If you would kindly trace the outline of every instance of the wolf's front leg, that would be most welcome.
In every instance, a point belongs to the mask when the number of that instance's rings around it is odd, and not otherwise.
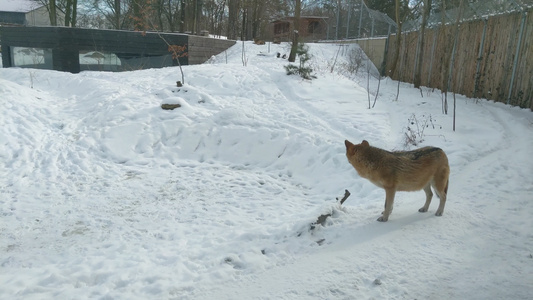
[[[385,205],[385,209],[383,212],[382,216],[377,219],[377,221],[384,222],[388,221],[388,218],[391,213],[393,208],[393,204],[396,190],[393,188],[385,188],[386,194]]]

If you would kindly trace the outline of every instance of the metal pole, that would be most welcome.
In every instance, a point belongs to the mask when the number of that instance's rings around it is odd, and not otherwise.
[[[475,99],[478,88],[480,77],[481,77],[480,73],[480,69],[482,58],[484,48],[484,44],[486,35],[487,23],[487,18],[485,18],[484,20],[483,18],[484,24],[484,26],[481,40],[480,45],[479,53],[478,54],[476,70],[475,81],[473,96]]]
[[[526,17],[527,14],[525,10],[523,10],[522,15],[521,24],[516,51],[514,59],[512,74],[511,79],[507,101],[507,104],[510,104],[510,101],[513,87],[514,83],[514,78],[515,78],[518,61],[518,58],[521,45],[524,28]]]
[[[358,34],[358,38],[361,38],[361,30],[363,14],[363,8],[365,4],[364,4],[363,0],[361,0],[360,13],[359,23]]]
[[[340,39],[339,38],[340,16],[340,8],[341,0],[338,0],[337,5],[337,12],[336,29],[336,40]]]
[[[350,38],[349,37],[349,32],[350,16],[351,12],[352,4],[349,4],[348,9],[347,21],[346,32],[346,39]]]
[[[380,70],[380,74],[381,76],[385,76],[386,72],[387,59],[389,46],[389,42],[391,31],[392,24],[389,24],[387,38],[385,43],[384,56],[383,56],[384,58],[382,62]]]
[[[372,17],[371,21],[372,19],[371,28],[371,32],[370,37],[373,37],[374,35],[374,25],[375,21],[374,17]]]

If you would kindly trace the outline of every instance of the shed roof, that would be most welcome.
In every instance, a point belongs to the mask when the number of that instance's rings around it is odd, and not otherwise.
[[[37,1],[33,0],[0,0],[0,11],[7,12],[19,12],[26,13],[34,10],[43,6],[45,6],[43,4]]]
[[[273,21],[271,21],[271,23],[290,22],[291,22],[295,19],[293,16],[289,16],[279,19],[277,19]],[[328,19],[328,17],[314,16],[302,16],[299,18],[305,20],[320,19],[324,20]]]

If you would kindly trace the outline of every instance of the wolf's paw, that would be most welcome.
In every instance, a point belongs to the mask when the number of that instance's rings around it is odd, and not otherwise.
[[[382,222],[387,222],[388,221],[388,217],[386,218],[383,216],[382,216],[378,218],[377,221]]]
[[[443,211],[437,211],[435,214],[435,216],[442,216],[443,215]]]
[[[428,211],[428,209],[424,207],[423,207],[418,210],[418,211],[423,213]]]

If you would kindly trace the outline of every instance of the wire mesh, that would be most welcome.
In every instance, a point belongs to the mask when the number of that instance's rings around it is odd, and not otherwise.
[[[396,31],[397,24],[387,14],[368,8],[363,0],[354,0],[347,3],[344,29],[346,27],[345,34],[342,38],[351,39],[358,38],[373,37],[386,36],[391,32]]]
[[[442,12],[439,7],[434,7],[432,11],[438,11],[431,13],[428,19],[427,27],[430,28],[439,26],[443,24],[455,23],[459,15],[461,22],[489,18],[487,17],[500,15],[527,10],[533,8],[533,0],[464,0],[462,7],[455,7]],[[409,20],[404,23],[403,28],[404,31],[414,31],[420,28],[422,21],[422,16],[413,20]]]

